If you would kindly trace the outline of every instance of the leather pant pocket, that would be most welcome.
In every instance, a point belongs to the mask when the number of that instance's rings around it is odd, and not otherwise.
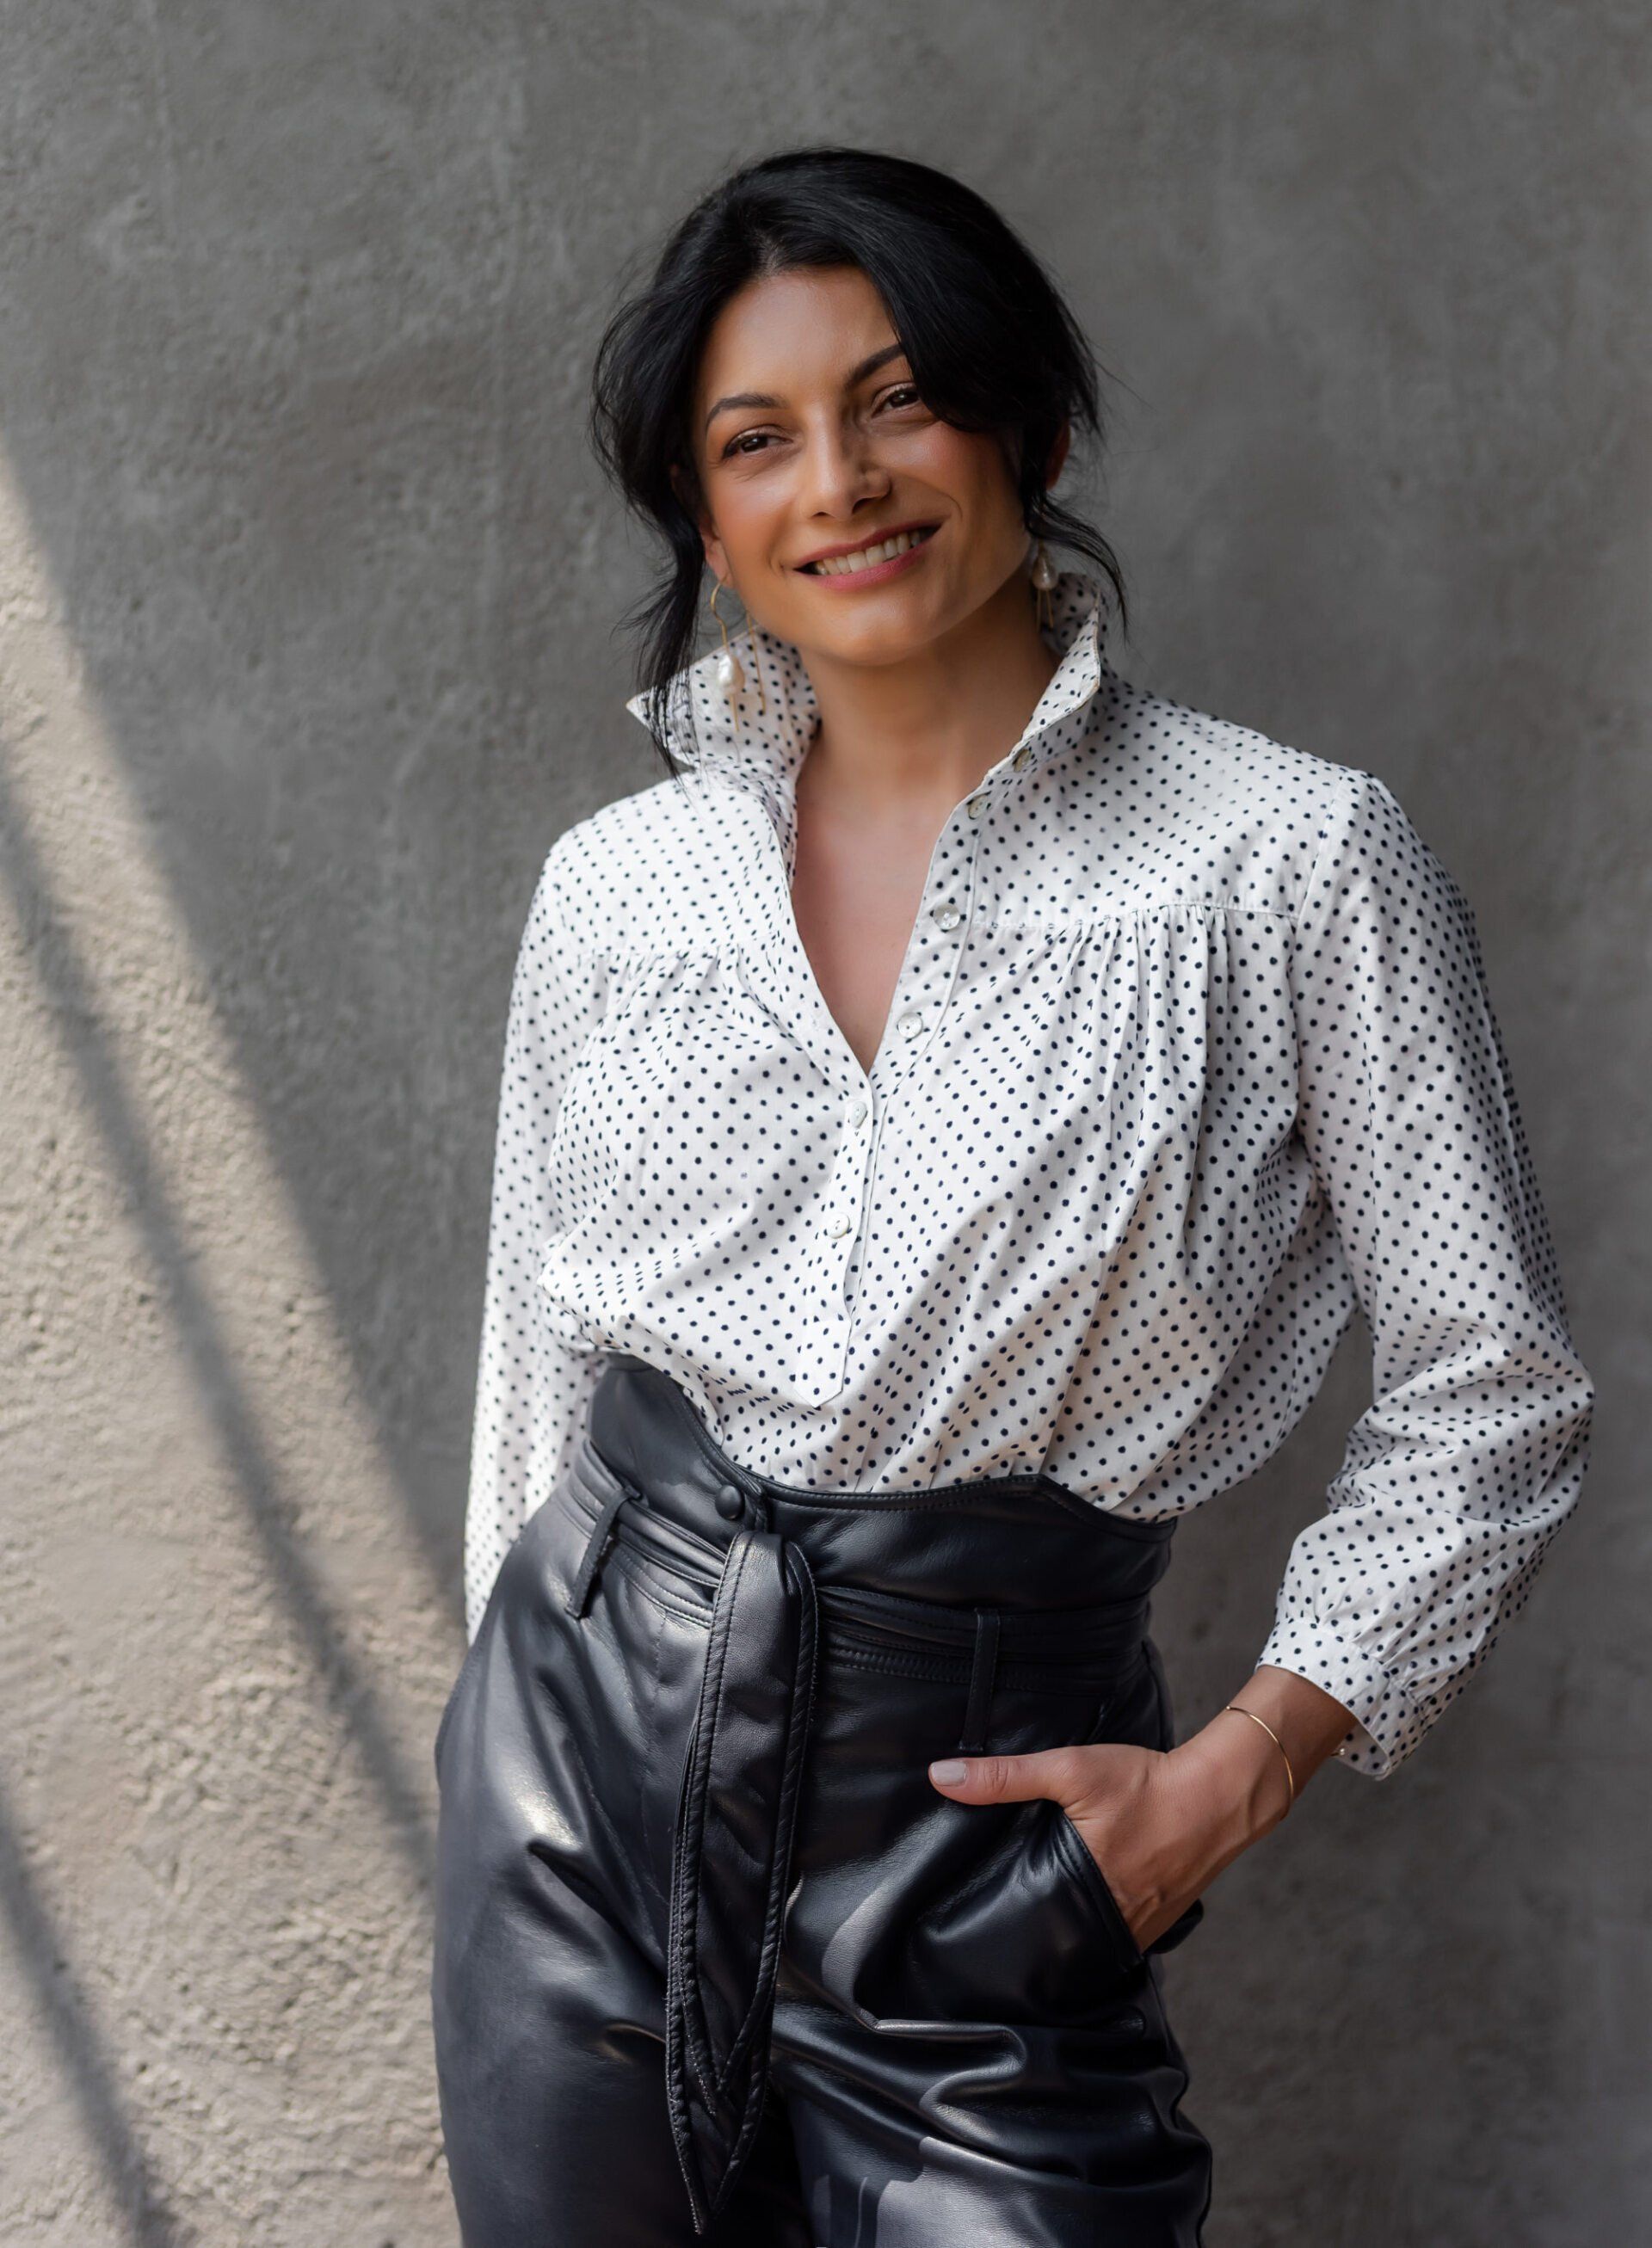
[[[956,2018],[1023,2024],[1076,2022],[1117,2006],[1143,1964],[1143,1957],[1099,1866],[1064,1806],[1052,1797],[998,1804],[949,1806],[945,1814],[965,1855],[962,1879],[943,1881],[915,1916],[908,1941],[908,1964],[924,2012]],[[1052,1694],[1016,1697],[1013,1717],[1006,1697],[1001,1723],[995,1723],[992,1751],[1011,1754],[1111,1737],[1112,1702]]]
[[[1073,1877],[1093,1904],[1107,1930],[1122,1974],[1133,1973],[1142,1963],[1144,1955],[1130,1929],[1128,1921],[1095,1856],[1065,1806],[1052,1800],[1054,1835],[1058,1847],[1067,1858]]]

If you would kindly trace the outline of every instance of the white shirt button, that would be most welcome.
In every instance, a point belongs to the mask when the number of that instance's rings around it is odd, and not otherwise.
[[[848,1217],[841,1216],[832,1220],[826,1230],[831,1237],[840,1237],[850,1232],[852,1222]]]
[[[973,819],[979,819],[988,808],[988,798],[984,794],[973,797],[967,800],[966,809],[970,817]]]
[[[952,901],[943,901],[932,908],[932,917],[943,930],[950,930],[957,925],[962,917],[960,908]]]
[[[857,1127],[862,1125],[867,1120],[868,1114],[867,1103],[862,1099],[856,1099],[850,1111],[849,1119],[851,1124]]]
[[[1023,771],[1033,755],[1032,745],[1024,745],[1015,752],[1011,762],[1015,770]]]
[[[922,1023],[921,1015],[915,1011],[908,1011],[900,1016],[898,1026],[903,1036],[909,1040],[916,1037],[922,1030]]]

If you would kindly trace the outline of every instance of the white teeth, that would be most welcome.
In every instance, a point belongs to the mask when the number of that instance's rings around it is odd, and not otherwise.
[[[845,574],[860,571],[905,552],[929,534],[921,532],[902,532],[881,543],[856,552],[851,555],[825,559],[807,566],[814,574]]]

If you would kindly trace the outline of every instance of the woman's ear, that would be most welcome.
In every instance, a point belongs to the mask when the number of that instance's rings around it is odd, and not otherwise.
[[[679,464],[673,464],[668,471],[674,492],[683,509],[694,520],[700,535],[708,565],[718,579],[726,582],[728,574],[723,547],[715,532],[710,517],[689,488],[689,483]]]

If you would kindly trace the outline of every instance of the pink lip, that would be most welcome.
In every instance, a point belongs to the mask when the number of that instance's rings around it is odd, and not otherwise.
[[[812,583],[827,590],[835,591],[881,584],[899,574],[924,556],[939,533],[938,526],[930,537],[881,563],[853,572],[843,572],[824,574],[810,572],[799,572],[809,576]]]

